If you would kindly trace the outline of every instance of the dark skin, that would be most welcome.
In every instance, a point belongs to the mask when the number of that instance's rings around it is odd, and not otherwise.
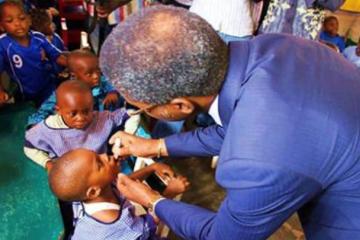
[[[30,43],[29,28],[30,30],[31,21],[29,17],[19,6],[13,4],[9,4],[4,6],[2,10],[2,16],[0,20],[0,29],[5,32],[21,45],[21,46],[28,47]],[[1,85],[0,88],[0,106],[5,104],[9,97]],[[64,55],[60,55],[56,61],[59,65],[66,66],[67,64],[66,58]]]
[[[70,54],[68,61],[70,68],[71,73],[76,79],[81,81],[87,84],[91,88],[98,86],[100,82],[101,73],[99,65],[98,58],[90,54],[85,56],[81,55]],[[117,92],[109,92],[103,101],[105,108],[109,108],[111,105],[115,105],[118,102],[119,96]]]
[[[333,37],[337,36],[338,32],[339,25],[337,20],[335,19],[329,19],[324,25],[324,31],[329,34],[329,35]]]
[[[94,152],[84,149],[78,149],[71,152],[72,157],[76,162],[74,168],[79,169],[86,175],[87,182],[86,185],[87,186],[86,195],[81,198],[85,203],[108,202],[118,204],[118,200],[113,191],[111,184],[116,180],[119,169],[119,162],[112,157],[105,154],[97,154]],[[159,174],[166,172],[173,177],[168,180],[167,194],[171,197],[176,195],[185,191],[189,185],[187,179],[181,176],[173,178],[174,174],[170,167],[164,164],[156,163],[142,169],[133,173],[129,177],[137,181],[142,181],[150,175],[155,172]],[[105,222],[111,222],[118,218],[120,212],[117,210],[106,210],[94,213],[92,217]]]

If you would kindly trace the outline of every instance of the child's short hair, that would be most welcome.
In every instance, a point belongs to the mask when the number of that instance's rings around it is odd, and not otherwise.
[[[80,164],[81,158],[78,156],[82,154],[83,149],[78,149],[67,152],[56,160],[53,165],[50,171],[48,178],[49,185],[51,190],[56,197],[64,201],[79,201],[83,200],[86,195],[87,188],[88,188],[87,184],[88,172],[83,168],[84,164]]]
[[[31,9],[29,13],[32,21],[31,28],[36,31],[43,32],[43,30],[46,25],[46,24],[50,24],[52,21],[52,20],[48,12],[44,9]]]
[[[74,79],[76,80],[68,80],[60,84],[56,91],[56,96],[57,102],[59,97],[64,95],[65,92],[78,93],[84,94],[88,94],[92,96],[91,93],[91,89],[86,84],[81,81]]]
[[[324,25],[331,21],[331,20],[335,20],[337,23],[338,21],[337,17],[333,16],[328,16],[326,17],[325,18],[323,22]]]
[[[23,4],[21,2],[12,0],[6,0],[0,3],[0,20],[2,19],[3,15],[3,11],[6,6],[15,6],[22,10],[21,11],[25,12]]]
[[[75,67],[76,67],[74,63],[75,63],[75,59],[79,57],[92,57],[97,58],[97,56],[92,52],[88,50],[84,49],[78,49],[70,52],[67,56],[67,58],[68,68],[70,72],[73,72]]]

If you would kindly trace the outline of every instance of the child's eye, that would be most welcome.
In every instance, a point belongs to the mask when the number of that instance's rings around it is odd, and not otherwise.
[[[75,117],[76,116],[76,112],[70,112],[70,114],[69,114],[71,117]]]

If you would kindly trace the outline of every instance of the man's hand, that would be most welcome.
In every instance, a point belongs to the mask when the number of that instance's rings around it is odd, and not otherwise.
[[[1,90],[0,91],[0,106],[4,104],[9,100],[9,96],[5,91]]]
[[[167,156],[167,152],[166,147],[162,139],[147,139],[139,137],[126,133],[122,131],[119,131],[112,136],[109,141],[109,144],[114,144],[116,139],[120,139],[121,144],[120,148],[113,146],[112,151],[115,157],[126,157],[130,156],[143,157],[155,157],[159,155],[159,149],[161,156]]]
[[[153,203],[158,199],[162,197],[159,193],[153,190],[148,186],[138,181],[133,180],[131,179],[127,176],[123,174],[119,174],[117,180],[117,184],[116,184],[118,189],[121,193],[123,195],[129,200],[137,203],[145,207],[148,207],[150,203]]]
[[[104,106],[106,109],[110,109],[109,108],[112,104],[114,107],[117,103],[119,99],[119,96],[117,92],[109,92],[106,96],[104,100],[103,101]]]
[[[186,177],[180,176],[176,176],[178,177],[171,178],[168,182],[167,188],[164,190],[163,195],[168,198],[173,198],[179,194],[184,192],[189,188],[190,184]]]

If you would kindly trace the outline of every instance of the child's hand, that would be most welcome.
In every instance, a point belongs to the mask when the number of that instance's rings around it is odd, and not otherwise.
[[[177,195],[186,191],[188,188],[190,184],[187,179],[187,178],[182,176],[178,176],[174,178],[172,178],[168,181],[168,185],[166,189],[164,190],[163,195],[168,198],[173,198]]]
[[[161,163],[155,163],[151,165],[151,166],[156,173],[157,174],[163,179],[167,182],[169,182],[174,176],[175,175],[173,169],[172,171],[171,167],[165,164]]]
[[[103,103],[106,109],[107,109],[112,105],[116,106],[115,105],[117,104],[119,97],[118,93],[114,92],[109,92],[111,93],[108,93],[103,101]]]
[[[4,104],[9,100],[9,96],[5,91],[1,90],[0,91],[0,106]]]

